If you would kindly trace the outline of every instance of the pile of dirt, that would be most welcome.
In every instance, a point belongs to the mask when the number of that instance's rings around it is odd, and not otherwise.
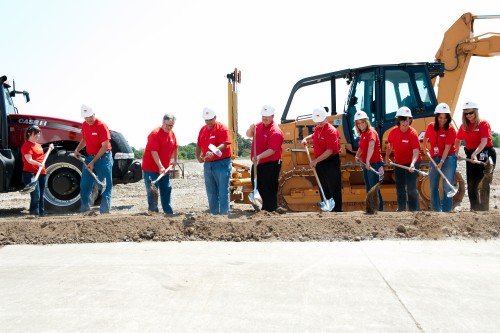
[[[489,212],[469,212],[467,195],[454,213],[440,213],[424,211],[414,213],[380,212],[373,216],[361,211],[338,213],[299,213],[285,212],[281,213],[255,212],[250,205],[234,204],[229,216],[213,216],[207,212],[207,200],[202,173],[202,165],[195,162],[185,162],[185,179],[173,179],[173,203],[175,214],[169,216],[157,213],[151,214],[147,212],[145,183],[118,185],[113,188],[112,213],[103,215],[93,214],[86,216],[79,214],[51,215],[41,218],[28,216],[29,196],[18,193],[0,194],[0,245],[17,244],[50,244],[73,243],[163,241],[340,241],[357,241],[377,239],[408,239],[427,240],[452,239],[471,239],[486,240],[499,237],[500,227],[500,213],[497,195],[500,183],[496,170],[492,185]]]

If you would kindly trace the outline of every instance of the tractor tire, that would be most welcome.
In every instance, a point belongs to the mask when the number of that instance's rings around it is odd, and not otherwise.
[[[57,153],[49,157],[46,163],[47,177],[47,181],[45,193],[45,208],[47,212],[56,213],[70,213],[78,211],[81,205],[80,198],[80,183],[82,172],[82,162],[73,157],[72,153],[64,151],[58,151]],[[92,198],[93,203],[98,197],[99,193],[97,185],[93,188]]]

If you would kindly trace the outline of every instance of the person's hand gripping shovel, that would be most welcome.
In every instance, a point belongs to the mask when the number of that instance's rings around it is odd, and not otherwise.
[[[427,152],[427,155],[430,159],[435,168],[436,169],[447,184],[452,190],[451,190],[445,194],[450,198],[456,195],[458,193],[459,187],[458,185],[455,187],[452,185],[443,173],[440,168],[438,168],[436,163],[435,162],[432,158],[429,152]]]
[[[257,165],[258,161],[256,157],[257,156],[256,149],[256,140],[255,127],[254,130],[253,139],[254,151],[254,155],[253,167],[254,175],[254,187],[253,192],[251,192],[248,196],[250,200],[252,205],[256,211],[260,211],[262,208],[263,201],[261,196],[257,188]]]
[[[391,161],[389,161],[390,165],[400,168],[410,171],[410,167],[403,165],[395,163]],[[419,173],[423,178],[419,181],[422,181],[425,177],[429,176],[427,175],[429,174],[424,171],[418,169],[414,169],[415,172]]]
[[[53,149],[54,148],[52,144],[51,144],[48,149],[41,164],[43,165],[39,167],[39,168],[37,172],[33,181],[28,184],[22,189],[19,191],[22,193],[30,193],[34,191],[36,187],[38,180],[38,179],[43,168],[50,153]]]
[[[384,173],[380,172],[376,170],[371,166],[368,169],[372,171],[379,176],[379,183],[380,181],[381,183],[384,178]],[[357,161],[365,168],[367,168],[366,162],[365,164],[361,159],[360,159],[356,157]]]
[[[313,167],[313,172],[315,176],[317,182],[323,198],[324,198],[324,201],[319,204],[321,210],[324,211],[332,211],[335,206],[335,202],[333,198],[327,199],[326,198],[320,181],[315,167]],[[312,162],[307,145],[305,145],[305,150],[307,154],[310,163]]]
[[[106,188],[106,180],[104,177],[103,181],[100,181],[96,174],[90,169],[89,170],[88,166],[83,158],[80,157],[76,159],[79,159],[83,164],[83,165],[96,181],[102,188],[102,192],[104,192]]]
[[[173,166],[172,164],[171,164],[154,180],[151,179],[151,177],[149,177],[150,186],[149,191],[153,192],[154,200],[154,201],[157,206],[158,202],[159,192],[157,186],[156,188],[155,184],[168,173]]]

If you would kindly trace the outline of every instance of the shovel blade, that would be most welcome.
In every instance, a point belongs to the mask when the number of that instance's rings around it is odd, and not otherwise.
[[[448,198],[454,197],[458,192],[459,189],[458,184],[455,188],[454,186],[453,189],[448,192],[447,195]]]
[[[256,190],[253,191],[253,192],[248,195],[250,196],[248,196],[255,210],[259,211],[262,209],[262,205],[263,201],[258,191]]]
[[[327,212],[327,211],[329,212],[333,210],[335,206],[335,203],[333,198],[326,200],[320,203],[319,205],[321,210]]]
[[[30,193],[34,191],[36,187],[37,183],[37,181],[33,182],[32,182],[24,187],[24,188],[19,191],[22,193]]]

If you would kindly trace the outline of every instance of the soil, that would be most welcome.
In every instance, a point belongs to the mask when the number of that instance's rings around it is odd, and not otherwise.
[[[486,240],[499,238],[500,226],[499,194],[500,186],[499,171],[495,170],[491,187],[489,212],[470,212],[467,194],[461,204],[451,213],[438,213],[430,211],[410,212],[380,212],[371,216],[362,211],[335,213],[256,212],[251,205],[233,204],[231,213],[227,216],[216,216],[209,214],[201,164],[195,161],[186,161],[184,178],[173,179],[173,206],[176,214],[168,216],[160,213],[147,213],[146,190],[143,182],[114,186],[113,191],[112,209],[110,214],[100,215],[96,206],[91,215],[73,214],[54,215],[50,214],[40,218],[28,215],[29,195],[14,193],[0,194],[0,245],[19,244],[47,244],[115,242],[170,241],[354,241],[381,239],[404,239],[421,240],[466,239]],[[465,178],[465,162],[459,162],[459,170]]]

